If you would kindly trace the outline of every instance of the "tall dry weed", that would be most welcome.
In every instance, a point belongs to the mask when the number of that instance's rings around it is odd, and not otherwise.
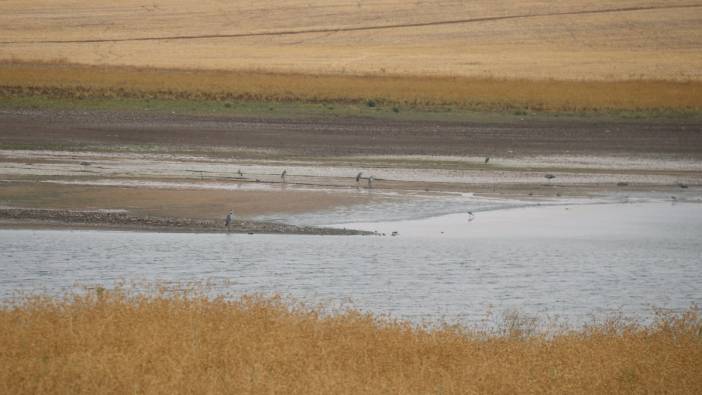
[[[39,63],[33,64],[6,62],[0,64],[0,87],[5,95],[44,95],[69,98],[96,97],[117,97],[181,99],[332,102],[368,102],[369,98],[375,103],[424,107],[437,106],[454,106],[469,109],[506,110],[518,108],[547,111],[655,110],[661,109],[690,110],[702,110],[702,82],[696,81],[683,82],[661,80],[589,81],[539,80],[456,77],[359,75],[319,75],[270,73],[251,71],[219,71],[87,66],[62,63]]]
[[[0,308],[0,393],[410,393],[697,393],[702,386],[702,343],[699,310],[693,309],[682,315],[662,317],[649,326],[619,321],[601,323],[581,330],[561,331],[550,336],[524,332],[514,320],[502,333],[474,332],[460,327],[426,328],[351,311],[329,314],[285,302],[279,298],[246,297],[236,300],[209,298],[200,293],[162,292],[149,295],[101,290],[60,299],[37,296]]]

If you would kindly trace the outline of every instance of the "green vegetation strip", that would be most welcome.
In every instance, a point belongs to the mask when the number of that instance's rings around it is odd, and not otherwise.
[[[500,111],[487,107],[465,108],[457,106],[441,105],[426,106],[414,105],[382,104],[373,101],[371,106],[366,102],[351,103],[341,102],[270,101],[211,99],[163,98],[156,95],[148,98],[77,94],[70,90],[56,91],[52,94],[39,94],[32,90],[0,87],[0,109],[90,110],[101,111],[130,111],[184,115],[250,117],[261,117],[277,119],[342,118],[354,117],[393,120],[439,121],[454,122],[468,121],[477,122],[514,122],[526,119],[535,120],[547,120],[557,118],[580,120],[614,121],[618,119],[627,120],[685,119],[692,120],[702,120],[702,111],[696,110],[663,109],[647,110],[567,111],[535,111],[527,109],[513,109]]]

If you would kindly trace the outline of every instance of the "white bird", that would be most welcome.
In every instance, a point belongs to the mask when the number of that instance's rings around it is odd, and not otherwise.
[[[368,187],[371,188],[372,188],[372,183],[374,180],[374,176],[371,175],[368,179]]]

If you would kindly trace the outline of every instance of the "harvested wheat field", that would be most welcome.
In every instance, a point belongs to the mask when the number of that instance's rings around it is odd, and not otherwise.
[[[529,322],[512,316],[498,329],[474,332],[452,327],[430,329],[378,318],[353,311],[326,314],[273,298],[245,297],[235,302],[166,290],[151,296],[130,295],[122,290],[110,292],[101,290],[63,299],[32,298],[15,305],[4,305],[0,311],[0,392],[7,393],[225,393],[551,393],[696,393],[702,385],[700,323],[697,310],[673,317],[663,317],[647,327],[619,320],[574,331],[561,330],[549,336],[533,333]]]
[[[702,67],[702,3],[694,1],[668,1],[630,0],[613,3],[604,1],[565,1],[556,3],[535,1],[454,1],[416,2],[385,0],[379,2],[307,1],[294,0],[253,2],[130,0],[117,3],[112,1],[63,0],[51,2],[5,1],[0,4],[0,58],[39,61],[65,60],[69,62],[97,65],[125,65],[167,68],[260,70],[276,72],[439,75],[510,78],[595,80],[644,79],[684,80],[700,79]]]
[[[556,111],[675,109],[697,111],[702,105],[700,82],[702,65],[702,3],[687,1],[621,1],[615,5],[601,1],[569,1],[552,4],[535,1],[343,2],[287,0],[248,3],[212,1],[129,1],[116,3],[108,1],[67,1],[51,2],[4,1],[0,6],[0,85],[3,95],[26,95],[136,97],[280,101],[343,102],[374,101],[417,106],[453,105],[471,109],[498,111],[515,108]]]

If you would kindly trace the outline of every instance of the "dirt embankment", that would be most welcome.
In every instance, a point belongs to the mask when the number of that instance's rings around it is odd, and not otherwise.
[[[212,220],[166,217],[146,217],[132,216],[123,212],[54,210],[39,209],[3,208],[0,211],[0,227],[10,227],[15,228],[22,227],[31,228],[64,227],[111,229],[118,230],[217,233],[229,232],[236,233],[299,234],[318,235],[366,235],[372,233],[354,230],[311,227],[267,222],[235,220],[229,230],[222,223]]]

